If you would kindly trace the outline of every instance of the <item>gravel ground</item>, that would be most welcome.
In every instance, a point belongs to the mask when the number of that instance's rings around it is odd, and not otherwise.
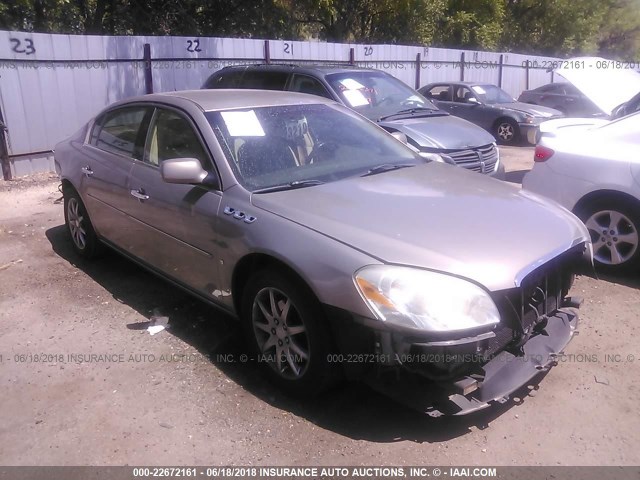
[[[63,223],[63,212],[55,175],[36,175],[0,184],[0,379],[3,390],[0,413],[0,464],[5,465],[310,465],[639,465],[640,419],[636,395],[640,394],[640,348],[635,340],[639,334],[640,281],[636,278],[600,279],[579,276],[572,293],[584,297],[580,333],[567,348],[565,359],[523,398],[469,416],[432,419],[399,405],[359,383],[347,384],[316,400],[303,402],[289,399],[264,381],[255,365],[233,362],[244,350],[235,322],[113,253],[91,264],[74,256]],[[532,148],[502,148],[508,179],[518,184],[531,163]],[[157,316],[168,316],[171,328],[151,337],[145,328]]]

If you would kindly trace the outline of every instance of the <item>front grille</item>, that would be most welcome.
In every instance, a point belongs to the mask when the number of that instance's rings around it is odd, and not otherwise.
[[[461,150],[445,153],[450,156],[458,166],[480,173],[490,173],[494,171],[496,163],[498,160],[498,151],[494,144],[490,144],[478,148]]]
[[[584,244],[580,244],[533,271],[524,278],[519,288],[494,293],[493,297],[501,316],[501,322],[496,332],[496,337],[490,341],[488,355],[493,356],[511,345],[516,347],[533,334],[544,328],[546,316],[552,316],[560,307],[563,299],[568,292],[576,266],[581,261],[584,250]]]

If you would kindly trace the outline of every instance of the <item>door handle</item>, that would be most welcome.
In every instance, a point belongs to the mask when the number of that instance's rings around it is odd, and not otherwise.
[[[88,177],[92,176],[94,173],[90,166],[86,165],[88,166],[83,166],[81,169],[82,173],[86,175]]]
[[[144,189],[141,189],[137,190],[131,190],[130,193],[132,196],[140,200],[147,200],[151,197],[148,197],[150,196],[145,194]]]

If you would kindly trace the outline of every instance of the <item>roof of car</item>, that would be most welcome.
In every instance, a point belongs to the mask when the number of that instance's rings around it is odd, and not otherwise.
[[[425,86],[437,85],[441,85],[445,84],[450,85],[462,85],[467,86],[490,85],[494,85],[488,82],[480,82],[458,81],[441,81],[439,82],[433,82]],[[425,87],[420,87],[423,88]]]
[[[353,65],[318,65],[272,64],[248,64],[246,65],[236,65],[223,68],[222,71],[251,69],[252,70],[291,71],[294,71],[302,73],[319,74],[325,75],[337,73],[360,72],[358,71],[380,72],[378,70],[367,68],[363,68]]]
[[[238,108],[246,108],[298,104],[330,104],[335,102],[318,96],[292,92],[282,91],[239,89],[231,89],[217,90],[202,89],[196,90],[177,91],[146,95],[129,99],[125,102],[154,101],[168,103],[175,103],[171,99],[181,99],[190,101],[205,111],[211,111]]]

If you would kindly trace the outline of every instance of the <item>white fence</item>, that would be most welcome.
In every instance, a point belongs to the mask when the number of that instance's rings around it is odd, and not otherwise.
[[[461,79],[499,84],[508,92],[517,97],[521,91],[553,81],[553,75],[546,70],[557,59],[524,55],[391,45],[373,45],[249,39],[129,36],[125,37],[61,35],[0,31],[0,112],[6,127],[6,152],[0,147],[4,176],[18,176],[37,171],[53,170],[53,160],[51,151],[56,143],[72,134],[103,107],[117,100],[146,93],[199,88],[210,74],[226,65],[252,62],[295,63],[348,63],[385,70],[413,87],[440,80]]]

